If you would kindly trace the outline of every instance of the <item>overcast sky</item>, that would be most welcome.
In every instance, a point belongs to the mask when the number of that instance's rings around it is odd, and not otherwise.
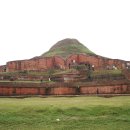
[[[130,0],[0,0],[0,65],[4,65],[7,61],[27,59],[38,56],[45,52],[49,50],[50,47],[58,41],[67,38],[73,38],[77,39],[95,53],[106,57],[118,59],[130,60]]]

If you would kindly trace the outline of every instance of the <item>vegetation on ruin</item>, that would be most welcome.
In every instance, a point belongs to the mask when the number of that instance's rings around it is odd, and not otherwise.
[[[95,54],[82,44],[77,40],[75,39],[65,39],[61,41],[60,41],[53,46],[52,47],[49,51],[41,55],[44,57],[59,56],[65,57],[65,58],[70,55],[73,54],[82,54],[80,53],[86,54],[95,55]]]
[[[51,69],[47,71],[41,72],[31,71],[9,72],[0,73],[0,76],[5,78],[3,79],[5,80],[0,80],[0,82],[7,82],[24,83],[41,83],[41,78],[43,83],[55,83],[58,81],[55,79],[61,78],[62,80],[62,76],[68,74],[77,74],[80,78],[80,72],[83,77],[84,75],[84,80],[83,82],[79,80],[78,82],[74,82],[73,84],[77,84],[78,83],[83,84],[85,83],[86,85],[93,81],[93,82],[96,81],[96,82],[99,81],[101,83],[105,83],[111,80],[117,80],[115,79],[121,80],[125,79],[125,78],[121,70],[97,70],[93,71],[91,70],[88,76],[88,72],[82,71],[81,72],[80,68],[74,69],[76,68],[74,68],[70,69],[63,70],[57,69]],[[33,79],[26,79],[26,77],[33,77]],[[49,76],[50,76],[52,80],[50,81],[48,80]],[[90,75],[90,78],[87,77]],[[13,78],[13,80],[10,79]]]
[[[122,96],[120,97],[113,97],[109,98],[97,97],[59,97],[37,98],[18,98],[20,99],[12,98],[0,98],[0,130],[89,130],[124,130],[129,130],[130,128],[130,97],[128,96]]]
[[[70,69],[63,70],[57,69],[52,69],[45,71],[23,71],[9,72],[1,72],[0,75],[11,76],[22,75],[26,75],[39,76],[50,75],[48,74],[54,75],[61,74],[65,74],[69,73],[77,71],[75,70],[80,71],[80,69],[79,68],[73,69],[74,68]],[[93,75],[103,75],[107,74],[116,75],[121,75],[122,74],[122,70],[95,70],[97,71],[93,71]]]
[[[121,75],[122,75],[122,70],[116,69],[118,70],[97,70],[93,72],[93,76],[104,75],[109,75],[113,76],[118,75],[116,76]]]

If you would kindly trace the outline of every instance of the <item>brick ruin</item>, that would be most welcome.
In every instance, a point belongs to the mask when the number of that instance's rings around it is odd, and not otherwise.
[[[1,73],[0,80],[1,80],[0,85],[0,96],[10,96],[31,95],[74,95],[95,94],[130,94],[130,68],[130,61],[125,61],[123,60],[106,58],[98,55],[85,53],[73,54],[69,53],[69,55],[64,58],[62,56],[58,56],[58,55],[48,57],[46,56],[41,56],[26,60],[9,61],[6,65],[0,66],[0,72],[13,72],[18,72],[18,75],[14,75],[16,79],[11,80],[11,79],[10,75],[1,75],[5,73]],[[59,75],[55,75],[55,77],[50,78],[54,78],[53,83],[53,84],[41,82],[41,75],[38,77],[39,76],[25,75],[27,74],[21,76],[20,73],[31,71],[42,72],[40,71],[46,72],[51,69],[67,70],[74,67],[74,66],[83,65],[86,67],[89,67],[79,71],[72,73],[68,73]],[[98,77],[98,80],[96,80],[96,77],[93,77],[92,81],[88,80],[87,82],[86,73],[89,73],[88,68],[91,68],[90,70],[110,70],[117,69],[122,70],[122,74],[117,76],[117,77],[106,75],[104,75],[108,77]],[[39,82],[37,83],[28,83],[24,82],[26,80],[33,81],[37,80]],[[48,80],[48,76],[44,75],[43,74],[42,79],[43,80],[47,81]],[[57,45],[61,50],[61,44],[58,43]],[[18,83],[20,82],[14,81],[17,80],[23,80],[23,82]],[[76,41],[74,40],[73,42],[69,40],[71,44]],[[5,80],[9,81],[7,82],[3,81]],[[62,44],[63,45],[65,41]]]
[[[93,94],[99,95],[106,94],[111,95],[124,94],[130,94],[130,84],[123,83],[119,82],[111,84],[92,84],[94,83],[88,84],[82,84],[77,86],[76,84],[60,83],[51,84],[47,84],[43,83],[44,84],[38,83],[16,83],[14,84],[13,82],[7,83],[2,83],[1,81],[0,86],[0,96],[29,96],[39,95],[43,96],[52,95],[84,95],[88,94],[92,95]]]
[[[27,60],[23,60],[13,61],[7,62],[7,64],[3,66],[0,66],[0,72],[6,72],[23,71],[43,71],[47,70],[51,68],[63,69],[67,69],[73,64],[89,64],[94,66],[95,70],[108,69],[124,69],[126,66],[128,62],[126,61],[116,59],[112,59],[106,58],[96,55],[78,54],[73,54],[71,55],[65,59],[59,56],[47,57],[40,57],[34,58]]]

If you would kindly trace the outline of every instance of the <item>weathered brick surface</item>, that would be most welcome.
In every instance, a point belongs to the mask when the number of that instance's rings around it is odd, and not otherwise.
[[[40,58],[42,57],[30,59],[28,60],[12,61],[7,63],[6,68],[7,66],[7,71],[11,72],[15,71],[26,70],[44,70],[52,68],[57,68],[64,69],[69,68],[69,64],[72,64],[75,60],[75,62],[80,64],[83,63],[88,63],[95,66],[95,69],[104,69],[108,67],[106,66],[112,67],[113,65],[117,67],[118,68],[123,68],[123,65],[126,64],[126,61],[114,59],[110,59],[99,56],[90,55],[80,54],[73,54],[68,57],[69,58],[64,59],[61,57],[56,56],[52,57],[48,57]],[[2,67],[0,67],[0,71],[2,71]]]
[[[29,95],[69,95],[86,94],[130,94],[130,86],[129,84],[107,85],[97,85],[83,86],[79,86],[79,87],[67,84],[63,83],[51,85],[43,85],[37,84],[36,86],[32,86],[32,84],[23,83],[21,84],[16,84],[14,85],[10,83],[6,83],[3,87],[1,83],[0,86],[0,96],[12,96]]]
[[[13,87],[0,87],[0,95],[2,96],[6,95],[4,96],[9,96],[13,95],[14,89]]]
[[[12,61],[7,63],[7,68],[9,72],[11,72],[21,70],[45,70],[54,66],[53,61],[55,59],[51,58],[39,58],[35,59],[26,60],[18,61]]]
[[[57,67],[61,69],[65,69],[66,67],[66,63],[64,59],[60,57],[56,56],[54,58],[54,65],[53,63],[54,67]]]
[[[0,65],[0,72],[5,72],[6,70],[6,65],[2,65],[1,67]]]
[[[74,87],[53,87],[50,89],[50,93],[48,94],[53,95],[75,95],[76,91]]]
[[[20,91],[21,94],[19,95],[38,95],[39,93],[38,94],[38,89],[36,88],[26,88],[22,87],[24,88],[20,88],[19,87]],[[16,93],[17,95],[17,90]]]
[[[125,76],[129,81],[130,79],[130,70],[126,70],[128,69],[122,71]]]
[[[39,95],[46,95],[46,93],[45,88],[38,88],[39,90]]]
[[[103,86],[99,86],[101,87],[95,86],[89,86],[91,87],[87,86],[87,87],[84,86],[80,88],[80,93],[83,94],[123,94],[128,93],[128,86],[126,85],[115,85],[107,86],[109,85],[105,85]]]

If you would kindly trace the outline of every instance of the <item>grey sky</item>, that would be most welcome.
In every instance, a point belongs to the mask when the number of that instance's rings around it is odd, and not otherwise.
[[[129,49],[130,43],[130,0],[0,0],[0,61],[0,65],[4,64],[8,61],[17,60],[27,59],[36,56],[40,55],[45,52],[54,44],[58,41],[67,38],[75,38],[77,39],[95,53],[106,57],[113,58],[128,60],[130,61],[130,53]]]

